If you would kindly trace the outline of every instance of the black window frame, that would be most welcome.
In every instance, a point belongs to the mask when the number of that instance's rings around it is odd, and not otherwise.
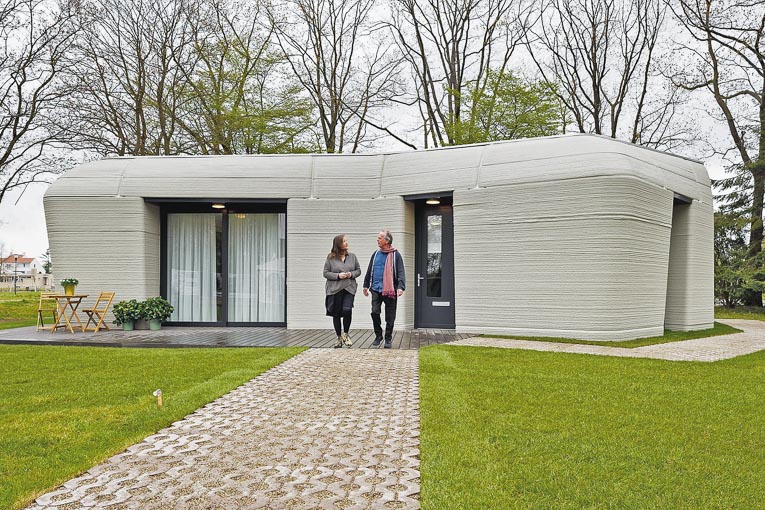
[[[228,320],[228,214],[233,213],[280,213],[285,214],[285,222],[287,222],[287,199],[206,199],[154,199],[145,201],[159,206],[160,210],[160,296],[168,299],[167,278],[168,263],[167,258],[167,218],[169,213],[199,213],[222,214],[221,265],[221,291],[222,295],[221,310],[221,320],[213,322],[195,322],[189,321],[167,322],[168,325],[186,327],[287,327],[287,269],[285,260],[285,278],[284,300],[285,322],[232,322]],[[218,203],[225,204],[225,209],[215,209],[211,206]],[[287,246],[285,246],[285,259],[287,258]]]

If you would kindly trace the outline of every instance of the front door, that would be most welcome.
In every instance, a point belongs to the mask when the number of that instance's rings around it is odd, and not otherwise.
[[[434,328],[453,329],[455,325],[453,234],[453,218],[451,201],[443,198],[439,205],[429,205],[423,201],[416,203],[416,227],[415,232],[416,244],[415,277],[414,281],[416,294],[415,311],[415,326],[419,328]]]

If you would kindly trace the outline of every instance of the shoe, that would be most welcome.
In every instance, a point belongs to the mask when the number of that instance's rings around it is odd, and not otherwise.
[[[343,338],[342,336],[338,336],[334,345],[334,348],[342,348],[343,346]]]
[[[391,340],[386,340],[384,344],[384,348],[387,349],[388,349],[392,348],[392,344]]]
[[[353,343],[348,333],[343,333],[342,335],[342,339],[343,343],[345,346],[350,348],[353,344]]]
[[[372,343],[372,346],[377,347],[379,347],[382,341],[382,338],[378,338],[380,337],[376,338],[375,339]]]

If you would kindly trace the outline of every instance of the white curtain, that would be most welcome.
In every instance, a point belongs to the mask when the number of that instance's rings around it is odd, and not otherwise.
[[[216,291],[216,220],[221,216],[217,214],[173,213],[168,215],[167,228],[168,300],[175,309],[171,317],[170,321],[213,322],[217,320]]]
[[[228,320],[232,322],[285,322],[286,236],[286,214],[248,214],[234,213],[229,216],[228,255]]]

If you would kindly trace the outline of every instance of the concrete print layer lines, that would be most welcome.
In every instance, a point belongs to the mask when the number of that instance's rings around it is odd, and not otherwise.
[[[450,345],[455,345],[523,349],[539,351],[573,353],[623,357],[660,359],[674,361],[690,361],[713,362],[765,350],[765,322],[753,320],[725,319],[724,323],[742,330],[742,333],[659,344],[635,348],[618,348],[618,342],[614,342],[615,347],[590,345],[480,337],[475,337],[451,342]]]
[[[34,510],[50,509],[71,510],[83,508],[136,509],[387,509],[419,509],[419,409],[417,350],[342,350],[310,349],[243,385],[174,424],[42,496],[28,508]]]

